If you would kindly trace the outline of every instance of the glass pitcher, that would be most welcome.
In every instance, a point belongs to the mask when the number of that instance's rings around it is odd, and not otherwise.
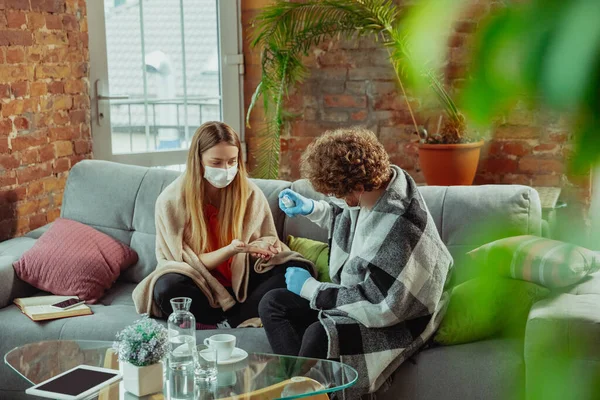
[[[196,337],[195,335],[196,323],[194,315],[189,311],[192,300],[187,297],[177,297],[170,300],[173,312],[168,319],[169,344],[168,359],[168,370],[169,374],[168,378],[169,394],[169,399],[184,399],[193,398],[194,388],[194,377]]]

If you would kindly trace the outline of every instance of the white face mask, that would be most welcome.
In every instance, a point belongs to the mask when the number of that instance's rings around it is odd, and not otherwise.
[[[204,178],[212,185],[217,188],[224,188],[230,184],[235,178],[238,172],[238,166],[236,165],[229,168],[217,168],[206,166],[203,168],[205,169]]]
[[[357,206],[349,206],[345,200],[340,199],[333,196],[330,196],[330,201],[335,205],[343,209],[347,209],[351,211],[356,210],[360,210],[360,196],[359,198],[359,202]]]

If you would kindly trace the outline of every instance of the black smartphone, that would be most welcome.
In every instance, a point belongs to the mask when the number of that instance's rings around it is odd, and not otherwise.
[[[64,310],[72,308],[76,306],[84,303],[84,300],[81,300],[77,298],[72,298],[56,303],[52,304],[53,308],[54,307],[60,308]]]

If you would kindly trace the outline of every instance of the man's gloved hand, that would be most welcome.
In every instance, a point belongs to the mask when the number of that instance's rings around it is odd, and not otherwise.
[[[288,267],[285,274],[287,289],[295,294],[299,295],[305,282],[311,277],[310,273],[304,269],[296,267]]]
[[[294,217],[297,215],[301,215],[305,216],[311,214],[314,208],[314,201],[303,196],[289,189],[285,189],[279,193],[279,207],[286,215],[290,217]],[[288,202],[293,202],[294,204],[290,206]],[[284,196],[286,199],[284,202]],[[285,204],[287,201],[288,205]]]

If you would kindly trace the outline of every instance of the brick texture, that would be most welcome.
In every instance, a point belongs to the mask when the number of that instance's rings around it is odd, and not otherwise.
[[[416,138],[405,100],[396,86],[393,70],[388,61],[386,50],[369,38],[350,41],[333,41],[312,49],[305,61],[310,70],[309,78],[289,95],[287,107],[302,115],[290,125],[290,130],[282,136],[280,177],[286,179],[299,178],[299,163],[300,155],[313,138],[332,128],[362,125],[374,131],[388,150],[393,162],[408,171],[417,182],[425,182],[419,164]],[[589,174],[574,180],[566,171],[572,151],[572,133],[562,117],[539,110],[531,111],[519,105],[511,113],[498,119],[492,128],[491,137],[483,149],[475,184],[502,183],[562,187],[564,196],[570,199],[569,208],[587,208],[591,194]],[[473,44],[473,35],[480,21],[492,10],[501,6],[497,0],[478,0],[466,9],[448,41],[448,60],[445,70],[446,84],[453,90],[461,85],[466,75]],[[260,78],[260,49],[250,49],[248,42],[252,32],[252,20],[269,1],[265,0],[243,2],[242,17],[246,71],[244,90],[247,106]],[[409,98],[419,124],[423,124],[432,113],[439,113],[439,106],[433,101]],[[251,128],[245,132],[251,155],[255,149],[255,138]],[[262,116],[258,109],[250,120],[255,126]],[[255,160],[249,159],[251,169]]]
[[[89,57],[85,0],[7,0],[0,3],[0,54],[3,58],[0,64],[0,97],[1,105],[0,128],[0,241],[23,234],[54,220],[59,216],[65,184],[69,170],[77,162],[92,155],[90,131],[89,83],[88,79]]]

